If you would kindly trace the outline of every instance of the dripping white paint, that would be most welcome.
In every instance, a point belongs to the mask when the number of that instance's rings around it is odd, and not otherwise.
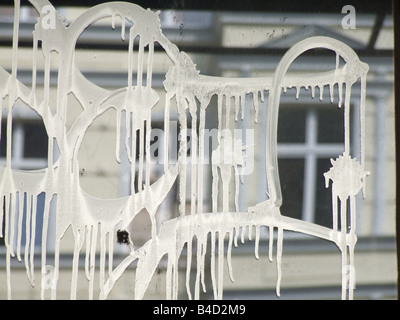
[[[101,4],[89,9],[69,24],[57,14],[52,28],[46,28],[50,3],[46,0],[29,0],[39,15],[33,34],[32,86],[28,87],[18,80],[18,47],[20,3],[16,0],[14,8],[13,55],[11,74],[0,66],[0,105],[7,113],[7,148],[6,165],[1,168],[0,201],[4,209],[0,221],[5,226],[1,236],[5,243],[8,298],[12,298],[11,259],[24,260],[27,276],[33,287],[39,285],[34,276],[35,234],[38,196],[45,194],[41,243],[41,298],[50,289],[52,299],[57,298],[57,287],[59,279],[61,242],[67,230],[72,230],[74,243],[70,292],[71,300],[77,297],[79,258],[84,255],[84,268],[88,286],[88,298],[94,298],[96,252],[100,251],[99,270],[100,298],[105,300],[125,271],[136,263],[135,298],[142,299],[162,258],[167,256],[166,299],[178,299],[178,261],[185,247],[187,251],[186,278],[185,286],[188,298],[200,299],[200,290],[205,290],[206,255],[210,255],[210,270],[213,294],[216,299],[223,299],[224,260],[227,259],[229,275],[233,282],[232,246],[237,246],[239,235],[244,243],[244,230],[255,231],[255,256],[259,259],[260,228],[269,228],[269,260],[273,260],[273,234],[277,232],[276,266],[277,270],[276,292],[279,297],[282,276],[283,232],[287,230],[306,234],[336,243],[342,258],[342,299],[352,299],[354,286],[348,286],[346,270],[354,270],[354,249],[357,239],[355,232],[356,219],[354,198],[364,186],[364,130],[366,75],[369,67],[360,61],[352,49],[335,39],[324,37],[312,37],[297,43],[282,57],[272,77],[254,78],[226,78],[201,75],[192,61],[163,35],[158,14],[130,3],[118,2]],[[311,88],[312,98],[318,86],[321,101],[327,88],[332,102],[336,84],[338,88],[338,107],[344,111],[344,154],[332,160],[333,167],[325,175],[327,188],[332,180],[333,222],[341,216],[341,227],[335,222],[332,229],[281,215],[280,208],[283,201],[280,188],[277,155],[277,127],[281,93],[295,87],[297,99],[301,88]],[[79,186],[80,172],[78,154],[85,134],[94,121],[109,109],[116,110],[117,144],[114,157],[120,162],[121,152],[126,152],[129,161],[131,178],[129,196],[111,200],[90,197]],[[75,48],[78,38],[88,26],[103,18],[111,18],[111,28],[121,25],[121,38],[125,41],[125,31],[129,26],[127,86],[112,92],[98,87],[85,78],[75,64]],[[46,169],[34,171],[17,171],[11,167],[13,110],[16,101],[21,101],[37,112],[42,119],[48,135],[48,164]],[[268,199],[247,208],[238,205],[240,173],[252,147],[250,143],[236,137],[229,139],[227,133],[232,131],[232,124],[251,120],[252,126],[265,125],[265,155],[261,155],[265,166]],[[164,109],[164,172],[158,180],[151,184],[150,173],[152,109],[161,101],[152,86],[153,63],[155,43],[162,48],[173,63],[163,83],[166,95]],[[286,73],[293,61],[304,52],[317,47],[336,52],[336,69],[327,72],[294,76]],[[128,245],[129,254],[119,263],[114,263],[113,253],[118,231],[125,230],[142,209],[147,210],[152,224],[151,239],[140,247],[135,246],[128,232],[123,233],[123,242]],[[212,154],[212,211],[204,210],[205,177],[206,115],[214,106],[210,101],[216,96],[217,145]],[[361,158],[358,162],[350,155],[350,101],[352,85],[361,82],[360,105]],[[173,102],[177,107],[179,130],[186,137],[188,126],[187,114],[192,120],[191,148],[191,161],[187,161],[187,140],[181,138],[176,161],[170,161],[168,150]],[[177,183],[179,206],[177,216],[156,226],[156,214],[163,200]],[[59,55],[56,111],[50,109],[50,65],[53,51]],[[84,110],[71,127],[67,130],[68,96],[71,92],[78,100]],[[51,208],[55,210],[54,265],[49,270],[47,238]],[[39,99],[36,91],[37,59],[40,52],[44,57],[44,97]],[[190,280],[194,244],[196,248],[196,273],[193,293]],[[186,209],[186,185],[190,171],[190,211]],[[246,109],[245,99],[251,95],[253,102],[252,108]],[[267,108],[265,121],[260,121],[261,108]],[[346,226],[347,201],[350,205],[350,219]],[[220,181],[222,190],[222,206],[218,205]],[[234,206],[230,205],[228,197],[230,190],[234,196]],[[343,183],[343,174],[351,178],[351,183]],[[24,251],[20,241],[24,234],[26,242]],[[53,157],[55,148],[59,149],[59,158]],[[339,66],[339,57],[345,61],[344,66]]]

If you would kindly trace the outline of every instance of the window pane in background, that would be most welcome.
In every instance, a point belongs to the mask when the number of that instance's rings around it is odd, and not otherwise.
[[[1,136],[0,153],[0,157],[6,157],[7,139],[7,122],[6,120],[2,120],[1,125]]]
[[[317,109],[318,123],[318,143],[344,143],[344,114],[343,109],[344,108],[340,109],[334,106],[325,106]]]
[[[331,182],[328,188],[325,188],[325,179],[323,173],[328,172],[331,167],[330,159],[326,158],[321,158],[317,160],[317,164],[316,185],[317,185],[316,192],[315,217],[315,223],[327,227],[332,228],[333,224],[332,217],[332,209]]]
[[[300,219],[302,218],[303,190],[304,168],[304,159],[279,159],[278,163],[280,179],[283,201],[281,208],[282,215]]]
[[[24,157],[29,158],[47,158],[48,144],[48,136],[44,125],[39,122],[38,123],[30,123],[24,124]]]
[[[279,112],[278,125],[278,143],[305,143],[305,128],[306,108],[299,106],[294,107],[284,107],[280,108]]]

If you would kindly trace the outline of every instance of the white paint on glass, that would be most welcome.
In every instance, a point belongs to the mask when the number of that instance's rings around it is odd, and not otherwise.
[[[283,230],[303,233],[334,242],[342,253],[342,298],[353,298],[353,286],[347,286],[348,270],[354,270],[355,222],[355,196],[364,186],[364,115],[367,65],[361,62],[353,50],[335,39],[324,37],[309,38],[294,45],[282,58],[273,77],[255,78],[222,78],[201,75],[187,54],[181,52],[162,33],[158,14],[131,3],[118,2],[101,4],[89,9],[68,25],[55,11],[55,17],[51,17],[50,3],[45,0],[29,0],[40,15],[33,32],[32,87],[25,86],[17,78],[18,33],[20,4],[15,0],[15,11],[12,74],[0,67],[0,106],[7,111],[7,163],[0,168],[0,201],[4,210],[0,220],[6,224],[2,236],[5,240],[8,298],[12,298],[11,257],[25,262],[27,278],[36,286],[33,262],[38,194],[45,193],[45,204],[42,231],[41,290],[44,299],[46,290],[51,290],[51,297],[55,300],[60,268],[60,244],[67,230],[72,229],[74,244],[70,298],[76,299],[79,259],[83,254],[89,297],[94,299],[95,255],[100,250],[99,274],[100,298],[105,300],[126,269],[136,261],[135,298],[142,299],[161,259],[167,257],[166,299],[178,298],[178,259],[187,247],[186,286],[188,298],[198,299],[204,287],[206,253],[210,254],[212,287],[215,299],[223,299],[224,260],[227,259],[229,276],[233,279],[231,259],[232,247],[245,240],[245,229],[250,239],[255,229],[255,254],[258,259],[260,228],[267,227],[270,231],[269,260],[273,259],[273,233],[277,230],[277,273],[276,292],[279,297],[282,276]],[[310,88],[313,97],[317,86],[322,100],[325,91],[333,102],[335,85],[339,88],[339,106],[345,114],[345,153],[332,162],[333,167],[326,175],[327,186],[332,180],[333,208],[333,229],[280,215],[280,207],[283,201],[280,188],[277,155],[277,130],[280,96],[288,88]],[[109,109],[116,110],[117,138],[116,160],[120,161],[121,148],[125,148],[130,163],[131,187],[129,195],[112,200],[95,198],[85,193],[79,186],[80,169],[77,157],[86,131],[97,118]],[[113,29],[120,23],[122,40],[129,22],[128,70],[127,87],[113,91],[106,90],[89,82],[74,64],[75,46],[79,37],[88,26],[103,18],[111,18]],[[252,114],[254,126],[260,125],[259,116],[266,114],[265,147],[265,168],[268,199],[249,208],[244,212],[239,212],[240,173],[246,163],[247,148],[239,137],[221,134],[230,128],[228,116],[232,111],[236,122],[242,120],[245,114]],[[41,116],[48,134],[48,164],[46,169],[33,171],[19,171],[11,168],[13,107],[17,100],[21,100]],[[150,135],[152,109],[160,100],[152,86],[152,70],[155,44],[161,46],[173,63],[166,75],[164,86],[166,92],[164,148],[166,152],[163,175],[154,183],[150,184]],[[213,95],[218,97],[218,149],[213,152],[212,212],[204,212],[203,199],[206,186],[204,182],[206,116]],[[294,76],[286,73],[292,62],[304,52],[317,47],[333,51],[346,62],[332,71]],[[142,209],[147,210],[152,223],[151,239],[140,247],[136,247],[126,232],[129,252],[124,260],[114,267],[113,250],[119,230],[125,230]],[[169,161],[168,154],[171,104],[174,99],[177,105],[180,129],[184,137],[188,128],[186,114],[190,113],[193,124],[199,123],[192,138],[192,163],[187,162],[185,138],[180,142],[177,162]],[[349,121],[351,88],[357,81],[361,81],[361,162],[350,157],[350,125]],[[156,226],[156,212],[174,184],[179,182],[179,215]],[[56,112],[50,108],[50,64],[53,51],[59,55]],[[49,267],[46,257],[48,247],[47,234],[51,232],[49,223],[51,207],[56,207],[54,266]],[[66,126],[68,109],[67,97],[72,92],[84,110],[68,130]],[[41,101],[36,94],[37,57],[41,53],[45,58],[44,81],[44,96]],[[194,291],[190,288],[191,260],[194,249],[197,255]],[[191,210],[186,212],[186,181],[191,183]],[[250,113],[244,113],[246,96],[250,94],[254,97]],[[235,187],[231,192],[235,198],[233,207],[229,205],[228,192],[231,180]],[[217,205],[218,183],[222,183],[222,207]],[[264,96],[268,94],[267,112],[259,112]],[[24,253],[21,244],[22,234],[27,238]],[[57,159],[53,158],[56,144],[59,152]],[[205,251],[211,237],[211,252]],[[350,214],[347,213],[346,201],[350,201]],[[185,175],[190,165],[191,171],[190,179]],[[136,144],[136,131],[140,140]],[[122,135],[120,128],[126,128]]]

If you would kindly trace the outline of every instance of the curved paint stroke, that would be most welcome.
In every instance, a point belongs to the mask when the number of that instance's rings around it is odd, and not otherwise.
[[[246,229],[250,239],[255,229],[255,255],[257,259],[261,227],[269,228],[269,260],[273,258],[274,229],[278,231],[276,256],[277,272],[276,292],[279,297],[282,272],[283,231],[287,230],[306,234],[336,243],[342,255],[342,298],[353,298],[353,288],[348,286],[345,272],[347,267],[354,267],[354,247],[357,240],[355,232],[355,196],[364,186],[364,180],[367,174],[364,170],[364,125],[366,78],[368,66],[360,61],[352,49],[337,40],[325,37],[313,37],[297,43],[282,58],[273,77],[251,78],[226,78],[201,75],[188,55],[181,51],[162,34],[158,14],[130,3],[120,2],[104,3],[89,9],[68,25],[57,13],[55,29],[45,29],[42,24],[42,8],[52,5],[46,0],[30,0],[40,15],[33,32],[32,87],[28,88],[18,80],[17,62],[20,2],[15,0],[12,74],[0,67],[0,108],[7,110],[7,165],[1,168],[0,200],[4,209],[0,222],[5,224],[3,237],[5,241],[8,297],[11,298],[11,258],[24,259],[28,279],[35,285],[33,260],[38,196],[45,193],[45,204],[42,230],[41,273],[41,298],[45,297],[47,242],[51,206],[56,206],[54,275],[51,280],[51,298],[56,298],[60,264],[60,245],[66,231],[72,229],[74,244],[70,298],[76,299],[79,259],[85,245],[85,272],[89,285],[89,298],[93,298],[96,250],[100,249],[100,298],[105,300],[126,269],[136,261],[135,298],[142,299],[162,257],[167,257],[167,282],[166,299],[178,299],[178,261],[185,246],[187,250],[186,289],[189,299],[199,299],[201,287],[205,291],[205,260],[207,247],[210,242],[212,288],[216,299],[223,299],[223,264],[226,256],[230,278],[234,280],[231,261],[232,245],[237,246],[239,234],[243,243]],[[312,98],[318,86],[322,101],[324,87],[328,86],[332,102],[334,85],[339,87],[339,107],[344,106],[345,120],[345,153],[332,162],[333,167],[325,174],[326,186],[332,181],[333,229],[281,215],[280,208],[283,201],[280,188],[277,155],[277,125],[281,92],[293,87],[299,92],[301,87],[311,87]],[[97,118],[109,109],[116,110],[117,137],[116,160],[120,161],[121,128],[125,128],[125,148],[130,165],[131,187],[129,196],[112,200],[95,198],[85,193],[79,186],[79,165],[77,156],[86,131]],[[111,27],[115,29],[116,21],[121,21],[121,38],[125,41],[125,30],[129,23],[128,69],[127,86],[113,91],[101,88],[87,80],[74,63],[76,41],[87,27],[103,18],[111,18]],[[228,139],[222,132],[229,130],[228,115],[233,111],[236,121],[244,118],[245,96],[252,93],[254,126],[259,125],[260,104],[268,92],[265,163],[268,199],[240,212],[238,203],[240,167],[246,166],[246,148],[240,139]],[[193,135],[192,164],[187,161],[187,140],[180,140],[178,162],[172,165],[166,150],[163,174],[154,184],[150,183],[150,137],[152,109],[160,100],[152,85],[154,46],[160,45],[172,62],[164,83],[166,94],[164,125],[165,130],[164,149],[168,150],[171,108],[172,102],[176,102],[180,128],[184,135],[188,127],[186,113],[190,114],[193,128],[198,126]],[[43,120],[48,136],[48,165],[46,169],[31,172],[14,170],[11,166],[13,108],[18,99],[35,110]],[[212,212],[203,212],[206,114],[211,98],[216,95],[218,99],[218,147],[213,153]],[[114,267],[113,252],[117,231],[126,229],[143,208],[148,212],[152,224],[151,239],[140,247],[135,247],[128,232],[124,234],[130,252],[124,260]],[[292,62],[304,52],[316,48],[322,48],[336,52],[336,70],[296,76],[287,73]],[[350,156],[349,120],[351,87],[361,80],[360,112],[361,134],[361,159],[359,163]],[[179,187],[179,216],[162,223],[160,228],[156,228],[156,214],[162,202],[177,182]],[[59,54],[57,97],[54,107],[49,103],[51,52]],[[66,127],[69,94],[74,94],[84,110],[70,128]],[[37,54],[44,54],[44,99],[39,101],[36,92]],[[193,244],[197,244],[197,264],[194,295],[190,287]],[[191,212],[185,211],[187,172],[191,168]],[[235,209],[231,210],[226,193],[233,178],[235,179]],[[223,209],[218,208],[219,175],[223,186]],[[352,179],[353,184],[343,183],[343,172]],[[57,159],[53,158],[55,144],[61,152]],[[346,224],[348,200],[350,204],[350,223]],[[21,242],[23,233],[27,239],[24,254]],[[135,132],[139,132],[139,151],[136,146]],[[134,68],[133,53],[137,54],[138,66]],[[346,62],[339,68],[340,57]],[[122,126],[123,113],[127,121]],[[8,96],[8,105],[2,104]],[[336,225],[341,216],[341,226]],[[136,69],[136,85],[133,78]],[[342,206],[339,211],[338,198]]]

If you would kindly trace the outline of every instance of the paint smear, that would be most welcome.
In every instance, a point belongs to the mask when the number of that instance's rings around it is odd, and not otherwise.
[[[210,256],[210,269],[214,299],[223,299],[224,264],[226,259],[230,278],[234,280],[232,265],[232,248],[245,240],[246,229],[249,241],[254,239],[251,230],[255,230],[255,257],[259,259],[260,228],[269,230],[269,260],[273,261],[273,243],[277,242],[276,261],[277,273],[276,292],[279,297],[282,274],[283,230],[294,231],[334,242],[342,254],[342,299],[353,298],[353,289],[347,285],[346,268],[354,266],[356,211],[355,197],[362,188],[367,174],[364,170],[364,123],[367,65],[361,62],[352,49],[337,40],[325,37],[313,37],[297,43],[283,56],[273,76],[261,78],[224,78],[201,75],[187,54],[183,53],[162,34],[158,14],[130,3],[121,2],[100,4],[89,9],[68,25],[47,0],[30,0],[40,15],[33,31],[32,86],[28,88],[18,80],[18,42],[20,2],[15,0],[12,74],[0,67],[0,106],[7,116],[7,150],[6,165],[1,167],[0,200],[4,209],[0,217],[5,229],[0,235],[5,240],[7,286],[8,298],[12,298],[11,259],[15,258],[24,262],[27,277],[33,286],[40,284],[43,299],[49,290],[51,298],[56,299],[60,262],[60,245],[67,230],[72,229],[74,243],[70,297],[76,299],[79,259],[83,255],[89,298],[94,299],[95,272],[99,272],[100,299],[106,299],[126,269],[136,263],[135,298],[142,299],[162,257],[167,257],[166,299],[178,299],[178,259],[187,247],[186,284],[188,299],[200,299],[200,290],[205,291],[206,256]],[[313,98],[317,87],[322,101],[325,91],[329,92],[329,100],[333,102],[336,84],[338,88],[338,106],[345,114],[345,153],[332,162],[332,169],[325,174],[327,188],[332,181],[333,211],[333,229],[280,215],[282,201],[277,164],[277,125],[281,93],[295,87],[297,99],[302,88],[310,89]],[[116,109],[117,139],[116,160],[120,161],[120,145],[124,148],[131,166],[131,191],[129,196],[112,200],[94,198],[83,192],[79,185],[79,166],[77,155],[86,131],[95,119],[110,108]],[[88,26],[103,18],[111,18],[110,28],[121,27],[121,39],[125,40],[126,22],[134,23],[129,30],[127,87],[112,91],[102,89],[89,82],[74,64],[75,45],[79,37]],[[152,109],[160,100],[152,85],[154,44],[161,46],[173,63],[164,80],[166,99],[164,108],[165,150],[168,146],[172,102],[176,103],[181,133],[188,131],[187,114],[191,115],[192,127],[198,128],[192,138],[192,162],[186,160],[187,141],[180,142],[177,162],[172,162],[166,152],[163,175],[156,181],[150,184],[150,137]],[[252,126],[266,125],[265,159],[268,199],[240,212],[238,203],[240,176],[246,161],[246,147],[241,139],[230,135],[231,121],[244,121],[249,113],[253,118]],[[35,171],[12,170],[12,110],[18,99],[41,115],[49,138],[48,165],[46,169]],[[346,62],[332,71],[294,76],[286,73],[294,59],[314,47],[333,51]],[[206,117],[212,96],[217,96],[218,148],[212,153],[212,212],[204,212],[203,199],[206,186],[204,179]],[[142,209],[147,210],[152,224],[151,239],[141,247],[134,247],[128,233],[124,233],[124,242],[129,245],[129,253],[123,261],[114,266],[113,249],[119,235]],[[352,85],[361,80],[361,158],[359,162],[350,156],[350,101]],[[179,185],[179,213],[177,217],[163,222],[160,228],[156,229],[156,212],[175,184]],[[56,113],[50,109],[50,55],[53,51],[59,55]],[[66,127],[67,97],[72,92],[82,105],[83,111],[68,131]],[[54,266],[50,281],[47,264],[49,224],[50,214],[55,216]],[[42,228],[41,279],[37,282],[34,276],[34,249],[36,228]],[[36,94],[37,58],[40,53],[44,55],[44,97],[41,101]],[[45,194],[43,225],[36,224],[38,196]],[[258,117],[265,97],[268,101],[266,123]],[[190,210],[186,212],[186,186],[190,182]],[[195,274],[194,288],[189,287],[194,252]],[[253,107],[245,111],[245,95],[252,95]],[[53,159],[55,145],[60,150],[60,157]],[[125,141],[121,144],[121,128],[125,128]],[[234,204],[230,204],[228,197],[230,191],[234,196]],[[216,200],[222,188],[222,205]],[[346,219],[348,201],[350,205],[350,219]],[[100,255],[99,263],[95,258],[98,251]],[[26,239],[23,249],[22,238]]]

